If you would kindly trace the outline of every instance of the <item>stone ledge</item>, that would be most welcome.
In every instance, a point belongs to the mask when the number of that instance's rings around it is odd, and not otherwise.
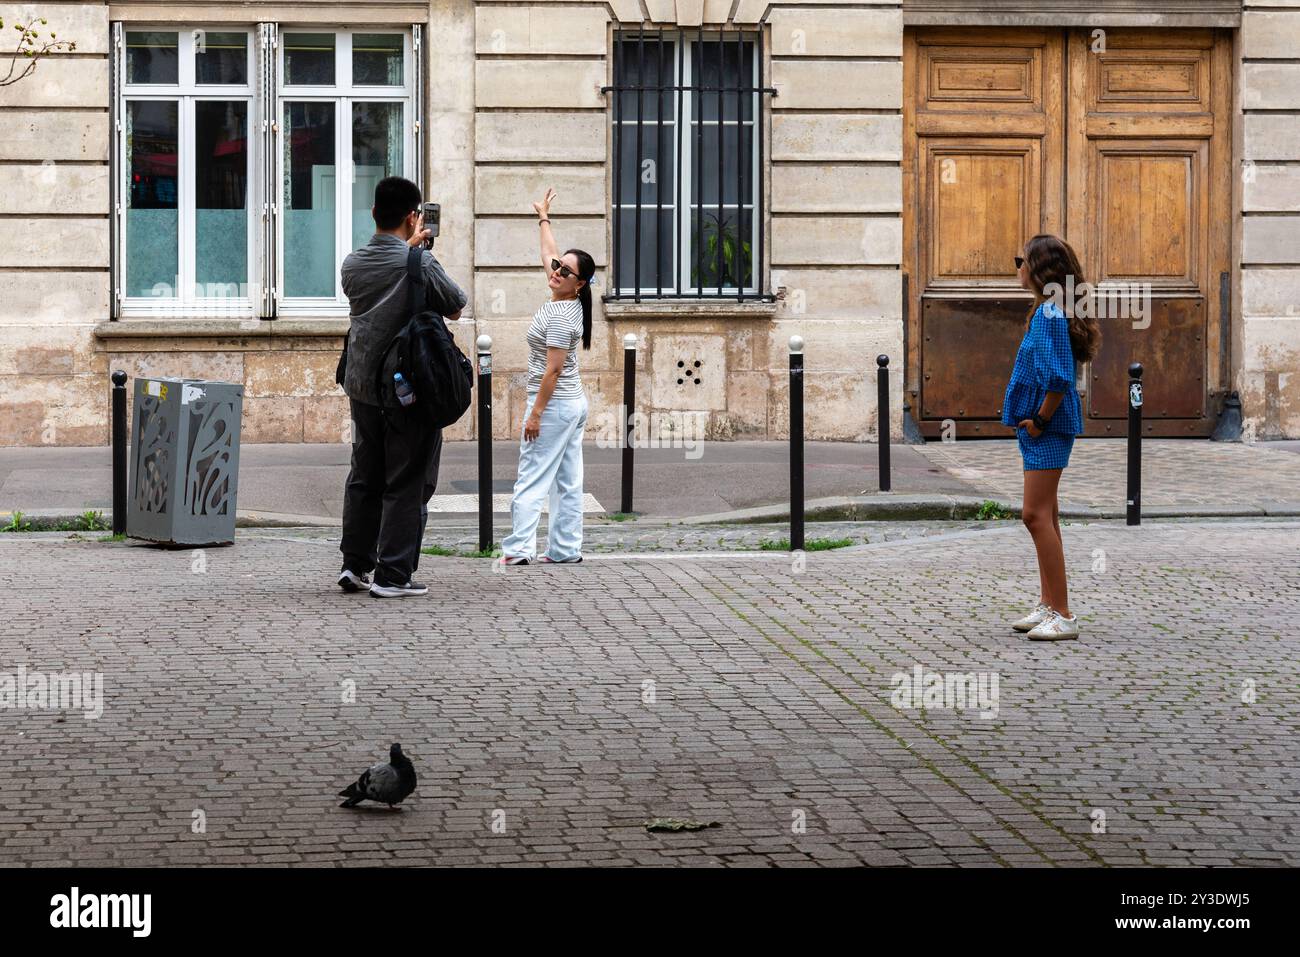
[[[782,305],[778,302],[747,301],[743,302],[678,299],[674,300],[648,300],[640,302],[624,301],[609,301],[602,303],[606,320],[633,319],[640,320],[697,318],[703,320],[725,319],[772,320]]]
[[[116,321],[102,321],[95,326],[94,334],[99,339],[161,338],[333,337],[340,338],[347,334],[350,319],[332,317],[328,318],[258,319],[221,319],[199,318],[131,319]]]

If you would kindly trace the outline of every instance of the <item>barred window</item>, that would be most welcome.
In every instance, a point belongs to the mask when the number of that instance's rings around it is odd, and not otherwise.
[[[762,298],[761,122],[764,90],[760,84],[761,38],[754,33],[697,31],[674,33],[636,31],[616,35],[612,108],[614,170],[613,193],[613,272],[609,299],[626,300],[685,297]]]

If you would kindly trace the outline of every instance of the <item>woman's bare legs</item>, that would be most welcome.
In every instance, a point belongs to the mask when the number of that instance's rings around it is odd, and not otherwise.
[[[1030,470],[1024,472],[1024,501],[1021,519],[1032,536],[1036,549],[1040,576],[1040,600],[1064,616],[1070,618],[1063,547],[1059,524],[1059,506],[1057,500],[1057,492],[1062,469]]]

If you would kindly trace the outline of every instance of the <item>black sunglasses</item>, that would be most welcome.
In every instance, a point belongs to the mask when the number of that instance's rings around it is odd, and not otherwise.
[[[1025,260],[1021,257],[1017,256],[1013,258],[1017,269],[1021,268],[1024,264]]]
[[[565,279],[576,277],[580,278],[577,273],[570,269],[558,259],[551,258],[551,270],[559,272],[560,276]]]

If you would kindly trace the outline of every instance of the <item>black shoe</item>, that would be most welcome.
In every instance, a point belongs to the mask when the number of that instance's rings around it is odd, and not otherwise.
[[[422,596],[427,594],[428,590],[427,586],[410,580],[405,585],[386,585],[376,581],[370,585],[370,596],[380,598],[393,598]]]
[[[353,593],[368,589],[372,583],[367,575],[358,575],[345,567],[341,572],[337,581],[340,588],[346,592]]]

